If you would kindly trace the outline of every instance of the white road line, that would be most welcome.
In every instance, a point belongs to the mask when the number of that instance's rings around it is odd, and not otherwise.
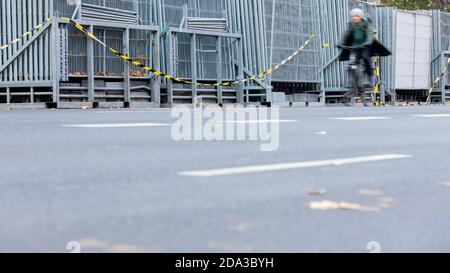
[[[262,120],[232,120],[226,121],[223,123],[238,124],[251,124],[268,123],[292,123],[299,122],[296,120],[266,120],[260,119]]]
[[[437,118],[446,117],[450,117],[450,114],[424,114],[422,115],[412,115],[415,117],[432,118]]]
[[[366,117],[340,117],[328,118],[326,119],[334,120],[351,121],[359,121],[376,120],[389,120],[393,118],[389,117],[380,117],[372,116],[368,116]]]
[[[262,120],[231,120],[220,122],[214,125],[214,127],[218,128],[222,128],[226,126],[226,124],[271,124],[291,123],[299,122],[296,120],[264,120],[260,119]]]
[[[156,123],[118,123],[114,124],[81,124],[67,125],[63,125],[63,127],[78,128],[122,128],[143,127],[158,127],[171,126],[170,124]]]
[[[156,109],[152,110],[144,110],[128,111],[124,110],[124,111],[96,111],[93,113],[98,114],[116,114],[133,113],[155,113],[168,112],[171,110],[169,109]]]
[[[411,158],[411,155],[393,154],[387,154],[385,155],[379,155],[363,157],[359,157],[338,159],[302,162],[283,163],[263,165],[259,165],[240,167],[230,168],[216,169],[193,171],[186,171],[180,172],[177,174],[183,176],[204,177],[208,177],[232,175],[264,172],[268,172],[285,170],[309,168],[332,166],[339,166],[343,165],[367,162],[372,162],[399,159]]]

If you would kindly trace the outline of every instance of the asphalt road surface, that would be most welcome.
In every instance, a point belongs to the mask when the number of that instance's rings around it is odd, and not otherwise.
[[[175,121],[168,109],[148,110],[23,110],[0,112],[0,252],[67,252],[80,250],[84,252],[371,252],[450,252],[450,107],[425,107],[349,108],[340,107],[281,109],[280,144],[278,151],[261,153],[259,141],[173,141],[170,125]]]

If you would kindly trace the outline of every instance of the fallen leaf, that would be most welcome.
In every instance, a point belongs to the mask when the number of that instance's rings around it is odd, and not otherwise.
[[[378,199],[378,207],[383,209],[390,208],[392,205],[396,200],[394,198],[386,197],[382,197]]]
[[[161,248],[156,248],[152,249],[139,246],[131,245],[120,244],[116,244],[91,238],[86,238],[88,239],[83,239],[79,241],[82,248],[89,249],[99,249],[103,250],[107,252],[116,253],[152,253],[161,252]]]
[[[61,224],[60,224],[56,226],[56,230],[60,232],[63,232],[68,230],[69,229],[69,225]]]
[[[379,190],[375,190],[363,189],[365,190],[361,190],[357,192],[362,195],[373,196],[383,196],[386,194],[383,191]]]
[[[347,210],[368,211],[378,211],[381,210],[377,207],[366,207],[359,204],[354,203],[342,202],[336,202],[327,200],[323,200],[323,201],[310,202],[308,206],[309,206],[310,209],[315,210]]]
[[[379,201],[382,203],[394,203],[396,200],[394,198],[388,197],[383,197],[379,198]]]
[[[308,195],[313,196],[320,196],[325,195],[329,192],[325,189],[320,189],[318,190],[312,190],[308,192]]]
[[[386,209],[391,207],[391,204],[389,203],[379,203],[378,206],[379,208]]]
[[[353,203],[341,202],[337,202],[325,200],[321,201],[315,202],[309,202],[309,207],[314,210],[338,210],[342,209],[353,210],[361,210],[362,206],[358,204]]]
[[[105,248],[107,245],[107,243],[105,242],[90,238],[86,238],[79,241],[82,248]]]

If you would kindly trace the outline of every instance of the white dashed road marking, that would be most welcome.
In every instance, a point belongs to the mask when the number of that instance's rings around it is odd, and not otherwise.
[[[170,109],[153,109],[151,110],[134,110],[126,111],[128,110],[110,111],[96,111],[93,113],[98,114],[124,114],[128,113],[133,114],[152,113],[159,113],[170,112]]]
[[[376,120],[390,120],[393,118],[389,117],[381,117],[370,116],[366,117],[344,117],[326,118],[332,120],[350,121],[359,121]]]
[[[262,120],[232,120],[226,121],[223,123],[240,124],[252,124],[269,123],[292,123],[299,122],[296,120],[266,120],[260,119]]]
[[[450,114],[425,114],[423,115],[412,115],[415,117],[432,118],[435,118],[450,117]]]
[[[177,174],[183,176],[204,177],[208,177],[232,175],[253,173],[268,172],[287,170],[309,168],[319,167],[336,166],[359,163],[391,160],[411,158],[411,155],[393,154],[386,154],[384,155],[380,155],[360,157],[327,160],[300,162],[260,165],[239,167],[218,169],[214,169],[194,171],[186,171],[180,172]]]
[[[171,126],[170,124],[156,123],[118,123],[114,124],[83,124],[67,125],[63,125],[63,127],[88,128],[123,128],[144,127],[160,127]]]

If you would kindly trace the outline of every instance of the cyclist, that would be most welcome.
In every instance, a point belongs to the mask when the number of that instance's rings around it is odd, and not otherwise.
[[[352,20],[349,24],[347,31],[343,34],[342,45],[360,48],[358,51],[357,60],[363,60],[366,75],[367,75],[370,80],[364,85],[374,86],[374,77],[371,59],[374,56],[388,56],[392,53],[374,38],[374,32],[372,26],[372,22],[370,18],[364,15],[363,10],[356,8],[351,11]],[[350,56],[350,51],[347,49],[343,49],[340,54],[339,61],[348,61]]]

